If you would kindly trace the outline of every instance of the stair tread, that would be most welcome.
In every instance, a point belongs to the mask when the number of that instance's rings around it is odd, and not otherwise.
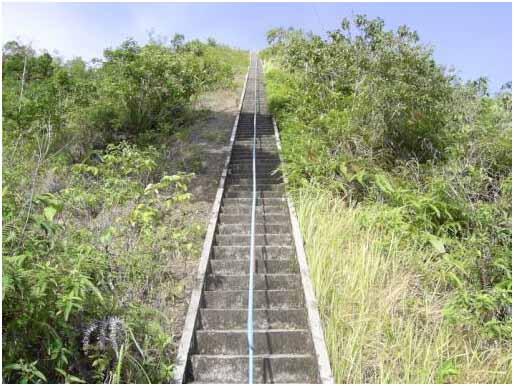
[[[287,273],[256,273],[253,275],[258,276],[273,276],[277,277],[282,276],[295,276],[299,278],[300,278],[299,274]],[[206,276],[218,276],[237,277],[247,277],[250,275],[248,274],[209,274]]]
[[[254,293],[278,293],[282,294],[283,293],[296,293],[300,290],[298,289],[267,289],[263,290],[253,290]],[[249,290],[215,290],[211,291],[203,291],[206,293],[216,293],[214,292],[220,293],[235,294],[242,293],[247,294]]]
[[[271,354],[254,354],[253,357],[256,358],[307,358],[314,356],[311,354],[300,354],[296,353],[286,354]],[[222,358],[226,359],[233,358],[248,358],[248,355],[240,354],[192,354],[192,356],[200,357],[213,358]]]
[[[301,332],[309,332],[309,329],[253,329],[254,333],[260,333],[258,334],[267,333],[275,333],[288,332],[286,333],[292,332],[296,333]],[[207,333],[238,333],[238,334],[242,333],[246,334],[248,329],[244,328],[245,329],[205,329],[197,330],[198,332]]]

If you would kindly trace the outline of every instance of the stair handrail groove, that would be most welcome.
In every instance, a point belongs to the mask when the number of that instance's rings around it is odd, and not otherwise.
[[[249,373],[248,380],[249,384],[253,384],[253,367],[254,343],[253,320],[253,312],[254,266],[255,234],[255,223],[256,201],[256,137],[257,115],[257,61],[254,54],[254,96],[254,111],[253,134],[253,163],[252,167],[253,179],[252,207],[251,218],[250,243],[249,274],[248,313],[247,327],[249,366]]]

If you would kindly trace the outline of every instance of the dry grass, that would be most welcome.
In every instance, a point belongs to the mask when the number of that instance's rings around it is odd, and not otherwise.
[[[297,197],[297,208],[308,255],[311,273],[320,306],[327,346],[335,378],[338,383],[511,383],[511,352],[506,352],[505,348],[485,346],[472,332],[465,335],[458,332],[444,321],[442,311],[447,295],[437,283],[431,283],[430,290],[423,285],[423,272],[430,267],[421,263],[422,251],[403,246],[395,236],[366,223],[370,210],[380,210],[380,208],[350,208],[341,200],[319,193],[307,192]]]

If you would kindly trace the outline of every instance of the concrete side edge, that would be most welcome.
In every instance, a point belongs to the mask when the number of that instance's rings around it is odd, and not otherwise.
[[[308,320],[311,331],[314,346],[317,359],[320,382],[324,384],[333,384],[334,382],[327,349],[324,337],[323,329],[318,309],[318,305],[311,280],[302,235],[293,202],[288,192],[286,193],[288,206],[296,252],[301,276],[308,316]],[[274,117],[272,117],[274,132],[281,163],[283,163],[281,143],[277,125]],[[286,187],[288,182],[286,174],[283,174]]]
[[[225,162],[215,199],[212,207],[207,230],[199,263],[198,270],[193,284],[193,288],[181,338],[175,362],[175,369],[171,383],[176,384],[184,383],[188,357],[190,352],[191,344],[196,324],[198,314],[205,276],[207,269],[215,233],[218,218],[224,191],[226,178],[228,173],[228,168],[231,159],[233,146],[239,121],[249,75],[249,69],[246,75],[241,94],[238,110],[232,130],[229,147],[229,152]]]

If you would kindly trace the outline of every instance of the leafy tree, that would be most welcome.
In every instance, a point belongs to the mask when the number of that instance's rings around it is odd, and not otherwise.
[[[176,33],[171,40],[171,42],[170,42],[172,50],[176,51],[175,52],[179,50],[183,47],[185,40],[185,39],[184,35],[177,33]]]

